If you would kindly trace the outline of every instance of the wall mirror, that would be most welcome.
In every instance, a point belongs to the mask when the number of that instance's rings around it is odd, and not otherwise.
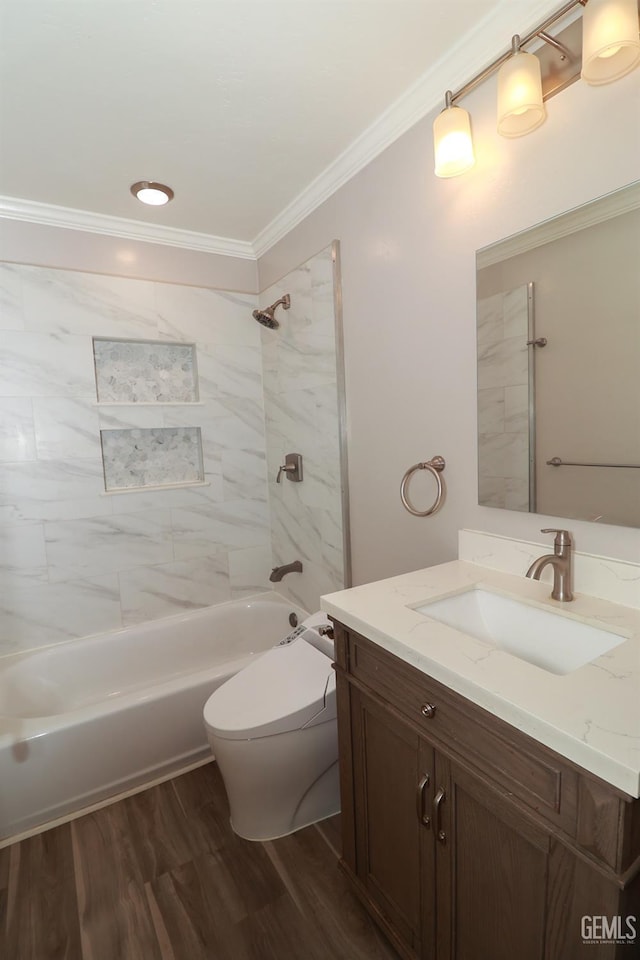
[[[480,505],[635,527],[640,527],[640,181],[477,252],[478,489]]]

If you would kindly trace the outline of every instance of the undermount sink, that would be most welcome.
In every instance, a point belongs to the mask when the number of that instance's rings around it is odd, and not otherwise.
[[[578,621],[571,618],[502,596],[480,588],[474,588],[442,600],[426,603],[415,608],[417,612],[501,649],[519,658],[555,674],[565,675],[592,661],[625,641],[625,637]]]

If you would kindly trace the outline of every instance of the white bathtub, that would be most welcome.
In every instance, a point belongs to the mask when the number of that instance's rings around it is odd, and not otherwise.
[[[18,834],[187,767],[210,756],[201,713],[206,700],[216,687],[291,631],[288,618],[293,611],[301,620],[307,613],[276,594],[270,593],[48,648],[28,654],[0,658],[0,843]]]

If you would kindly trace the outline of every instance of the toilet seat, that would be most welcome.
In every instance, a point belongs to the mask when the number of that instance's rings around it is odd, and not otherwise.
[[[335,693],[335,673],[330,659],[301,638],[283,646],[275,647],[220,686],[210,697],[204,707],[205,724],[214,736],[229,740],[249,740],[300,729],[336,718]]]

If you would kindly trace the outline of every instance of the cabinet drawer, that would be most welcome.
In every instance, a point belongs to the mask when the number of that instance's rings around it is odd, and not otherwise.
[[[355,679],[378,694],[412,723],[425,736],[443,750],[472,762],[480,772],[487,774],[508,792],[571,835],[575,837],[578,779],[576,771],[563,763],[562,759],[530,738],[364,638],[348,631],[348,671]]]

